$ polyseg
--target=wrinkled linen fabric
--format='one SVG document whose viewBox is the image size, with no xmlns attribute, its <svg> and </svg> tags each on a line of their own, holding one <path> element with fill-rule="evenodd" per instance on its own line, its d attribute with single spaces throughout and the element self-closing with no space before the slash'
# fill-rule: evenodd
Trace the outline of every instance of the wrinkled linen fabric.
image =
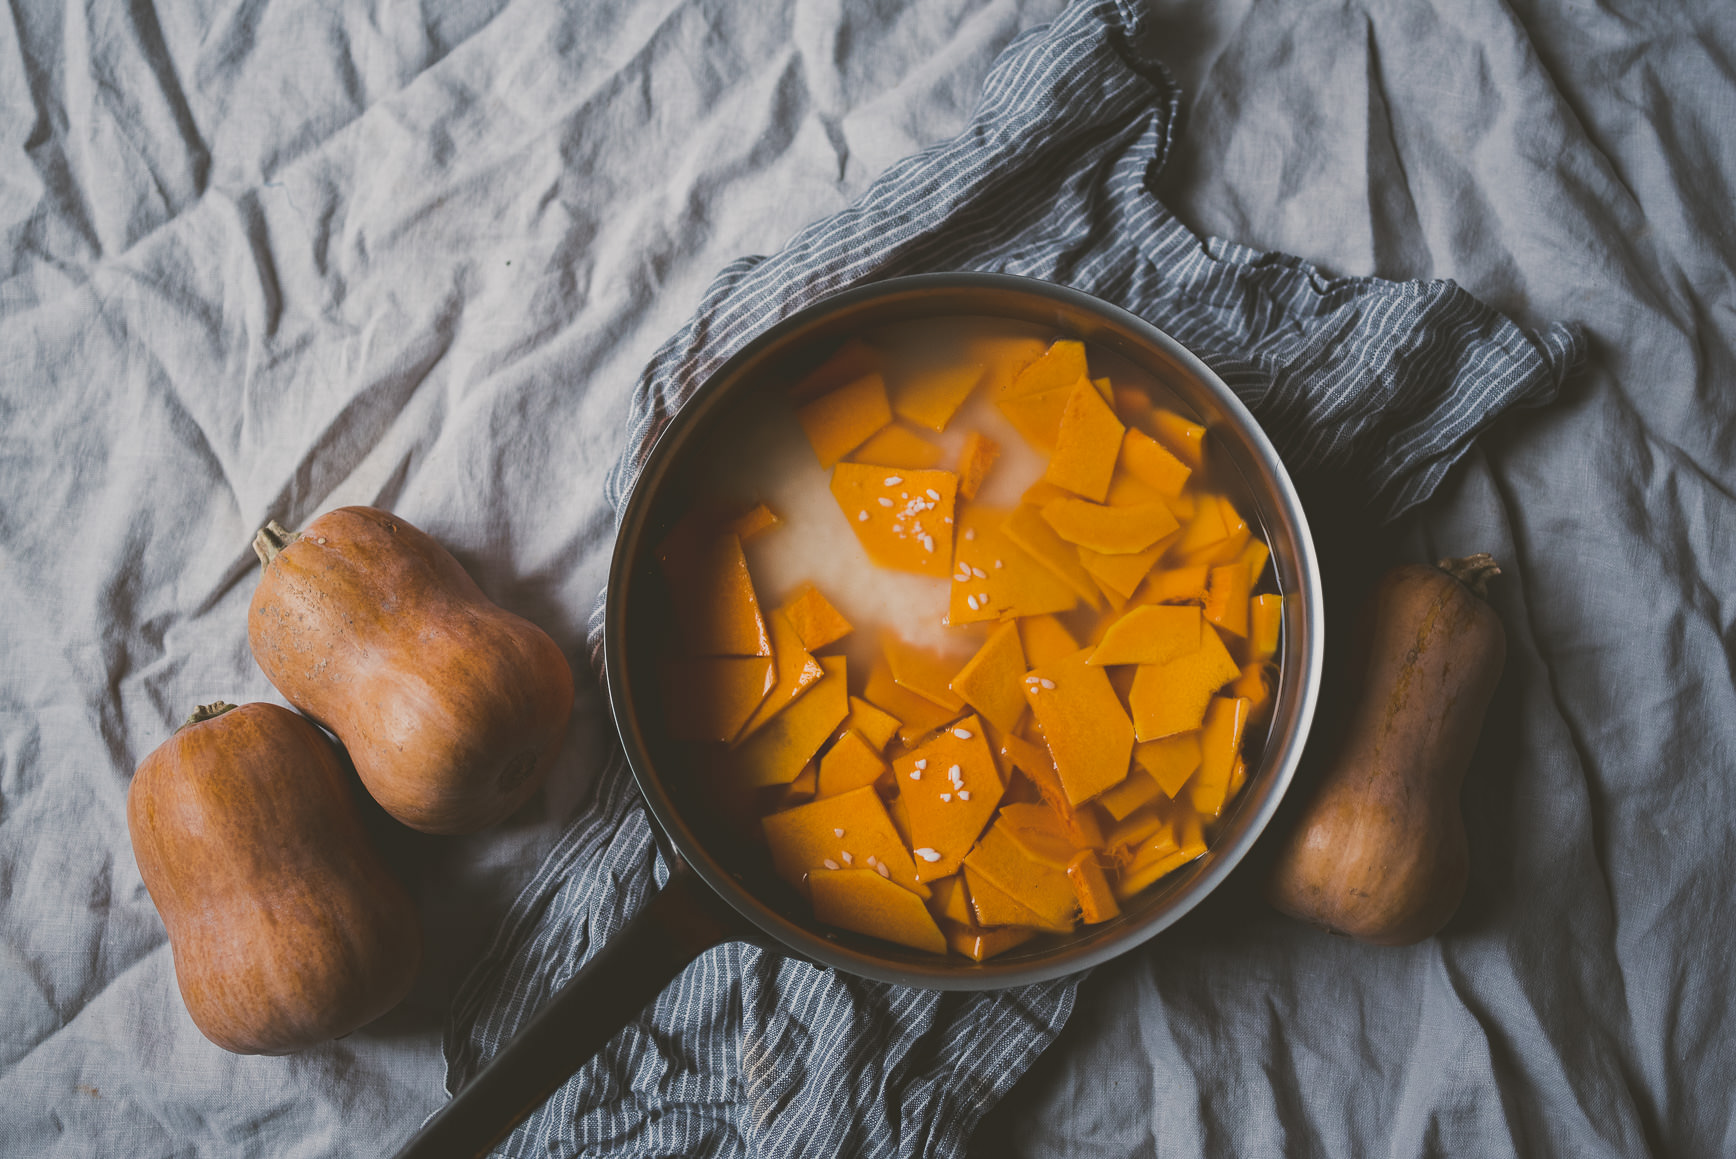
<svg viewBox="0 0 1736 1159">
<path fill-rule="evenodd" d="M 1571 319 L 1586 326 L 1592 357 L 1550 407 L 1512 411 L 1381 554 L 1413 561 L 1490 550 L 1507 572 L 1490 589 L 1507 631 L 1507 666 L 1462 794 L 1473 859 L 1466 901 L 1442 934 L 1410 949 L 1373 948 L 1301 929 L 1265 908 L 1253 864 L 1145 953 L 1096 970 L 1063 1034 L 979 1132 L 973 1153 L 986 1156 L 1703 1156 L 1736 1154 L 1736 890 L 1733 664 L 1736 653 L 1736 217 L 1736 9 L 1726 5 L 1512 3 L 1228 5 L 1159 1 L 1152 23 L 1193 100 L 1161 192 L 1195 229 L 1297 254 L 1341 271 L 1452 278 L 1519 319 Z M 1311 505 L 1317 530 L 1339 513 Z"/>
<path fill-rule="evenodd" d="M 847 206 L 885 169 L 964 126 L 992 63 L 1015 34 L 1054 16 L 1058 4 L 520 3 L 371 8 L 262 3 L 179 10 L 15 4 L 0 18 L 0 827 L 0 1151 L 34 1155 L 379 1155 L 443 1098 L 440 1031 L 464 971 L 516 935 L 499 917 L 607 796 L 610 728 L 585 663 L 584 620 L 605 572 L 614 516 L 602 488 L 623 447 L 638 373 L 693 312 L 717 270 Z M 1410 951 L 1375 950 L 1326 938 L 1271 916 L 1240 874 L 1177 930 L 1091 976 L 1064 1031 L 976 1135 L 982 1155 L 1726 1154 L 1736 1150 L 1732 1040 L 1732 617 L 1732 231 L 1736 31 L 1727 5 L 1152 0 L 1148 41 L 1190 94 L 1158 192 L 1195 233 L 1297 255 L 1331 274 L 1452 280 L 1523 323 L 1583 322 L 1593 357 L 1550 407 L 1513 410 L 1400 526 L 1391 551 L 1417 560 L 1490 548 L 1508 568 L 1493 595 L 1509 629 L 1509 668 L 1465 795 L 1475 866 L 1466 908 L 1442 936 Z M 225 1056 L 192 1028 L 124 833 L 126 776 L 198 700 L 275 699 L 243 643 L 253 530 L 269 516 L 293 525 L 346 501 L 389 504 L 449 544 L 492 597 L 550 629 L 582 680 L 570 744 L 546 792 L 502 828 L 462 841 L 383 834 L 430 927 L 424 974 L 410 1002 L 343 1041 L 284 1060 Z M 1343 512 L 1311 506 L 1322 531 Z"/>
<path fill-rule="evenodd" d="M 0 12 L 0 792 L 0 1153 L 36 1156 L 378 1156 L 406 1137 L 445 1098 L 441 1032 L 458 983 L 579 808 L 617 745 L 585 660 L 584 625 L 606 573 L 615 515 L 602 497 L 640 371 L 725 265 L 744 252 L 772 252 L 804 224 L 843 208 L 887 165 L 959 130 L 1001 49 L 1060 6 L 1043 0 L 912 4 L 859 14 L 831 4 L 744 5 L 726 0 L 309 5 L 288 1 L 194 8 L 17 4 Z M 268 517 L 292 527 L 351 502 L 387 505 L 449 546 L 490 597 L 548 630 L 571 660 L 581 686 L 567 743 L 546 790 L 508 822 L 470 838 L 429 839 L 381 826 L 388 854 L 419 900 L 427 939 L 420 979 L 402 1007 L 342 1040 L 286 1058 L 232 1057 L 200 1036 L 177 993 L 169 946 L 132 857 L 123 810 L 131 770 L 201 702 L 280 700 L 248 654 L 245 617 L 259 568 L 248 543 Z"/>
<path fill-rule="evenodd" d="M 1548 401 L 1583 350 L 1566 327 L 1529 335 L 1452 284 L 1329 278 L 1300 260 L 1194 237 L 1150 192 L 1170 148 L 1179 95 L 1160 64 L 1136 56 L 1140 12 L 1097 0 L 1019 38 L 993 68 L 972 121 L 956 138 L 891 167 L 850 209 L 805 229 L 775 256 L 737 261 L 708 290 L 697 314 L 651 361 L 633 399 L 626 454 L 611 477 L 606 497 L 619 507 L 668 417 L 728 358 L 768 326 L 835 290 L 877 278 L 936 269 L 985 269 L 1043 278 L 1094 293 L 1161 325 L 1212 364 L 1256 413 L 1295 475 L 1345 480 L 1377 517 L 1393 517 L 1424 499 L 1474 436 L 1508 405 Z M 944 994 L 870 983 L 737 942 L 705 954 L 501 1146 L 505 1155 L 960 1155 L 976 1124 L 1066 1022 L 1079 978 L 987 994 Z M 577 823 L 516 904 L 505 929 L 460 992 L 448 1036 L 449 1088 L 457 1091 L 612 934 L 666 873 L 628 773 L 618 761 L 605 773 L 597 809 Z M 599 600 L 590 625 L 591 659 L 600 672 L 605 605 Z"/>
</svg>

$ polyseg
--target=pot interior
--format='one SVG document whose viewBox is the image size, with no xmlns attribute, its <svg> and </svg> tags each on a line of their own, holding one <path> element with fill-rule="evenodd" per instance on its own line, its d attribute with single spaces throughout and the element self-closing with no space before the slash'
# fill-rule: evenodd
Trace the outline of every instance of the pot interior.
<svg viewBox="0 0 1736 1159">
<path fill-rule="evenodd" d="M 605 645 L 611 701 L 628 759 L 649 806 L 674 850 L 762 932 L 799 956 L 881 980 L 946 989 L 976 989 L 1027 983 L 1087 968 L 1147 940 L 1187 912 L 1229 873 L 1268 822 L 1293 774 L 1314 708 L 1320 671 L 1321 607 L 1318 572 L 1306 523 L 1287 475 L 1263 433 L 1222 381 L 1189 352 L 1146 322 L 1073 290 L 1004 275 L 954 274 L 897 279 L 845 292 L 771 327 L 706 381 L 661 433 L 624 511 L 609 585 Z M 1093 354 L 1157 381 L 1171 396 L 1170 404 L 1208 427 L 1215 484 L 1226 490 L 1273 551 L 1268 582 L 1286 597 L 1280 671 L 1264 742 L 1247 746 L 1250 776 L 1226 812 L 1206 854 L 1130 899 L 1119 918 L 1063 936 L 1040 936 L 984 963 L 926 954 L 815 923 L 805 899 L 774 874 L 765 847 L 742 837 L 706 791 L 696 745 L 671 738 L 659 667 L 675 647 L 672 604 L 654 549 L 709 487 L 716 458 L 766 406 L 787 406 L 786 392 L 845 340 L 873 330 L 939 320 L 995 319 L 1085 341 Z"/>
</svg>

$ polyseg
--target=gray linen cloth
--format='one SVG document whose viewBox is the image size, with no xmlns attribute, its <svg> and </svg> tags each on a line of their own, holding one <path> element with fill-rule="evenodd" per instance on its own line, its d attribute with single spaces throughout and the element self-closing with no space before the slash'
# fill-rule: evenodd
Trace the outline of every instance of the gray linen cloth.
<svg viewBox="0 0 1736 1159">
<path fill-rule="evenodd" d="M 806 229 L 775 257 L 742 259 L 718 277 L 693 320 L 661 349 L 639 382 L 625 457 L 610 480 L 609 500 L 621 504 L 663 422 L 716 367 L 767 325 L 836 289 L 875 278 L 933 269 L 989 269 L 1059 281 L 1116 302 L 1166 329 L 1211 362 L 1262 421 L 1294 474 L 1353 478 L 1366 505 L 1390 517 L 1425 499 L 1474 436 L 1508 405 L 1548 401 L 1583 350 L 1569 328 L 1529 334 L 1451 284 L 1329 278 L 1302 261 L 1191 235 L 1150 190 L 1170 147 L 1179 95 L 1161 65 L 1138 55 L 1139 13 L 1111 0 L 1093 0 L 1016 40 L 990 74 L 971 125 L 958 137 L 893 166 L 851 209 Z M 959 1155 L 977 1123 L 1066 1022 L 1077 978 L 989 994 L 941 994 L 866 982 L 734 943 L 708 953 L 511 1137 L 502 1150 L 511 1155 Z M 576 823 L 520 899 L 502 934 L 460 993 L 447 1041 L 455 1090 L 613 933 L 666 874 L 628 775 L 617 759 L 603 778 L 596 807 Z M 592 658 L 600 664 L 602 604 L 591 619 Z"/>
<path fill-rule="evenodd" d="M 613 532 L 604 479 L 621 452 L 635 378 L 733 257 L 766 252 L 855 200 L 887 166 L 961 130 L 1001 49 L 1063 7 L 1054 1 L 424 0 L 416 5 L 311 5 L 290 0 L 128 5 L 19 0 L 0 17 L 0 1154 L 67 1157 L 380 1155 L 444 1098 L 440 1037 L 455 986 L 608 765 L 612 731 L 581 656 Z M 1146 0 L 1146 40 L 1189 95 L 1155 187 L 1193 232 L 1301 256 L 1326 272 L 1453 280 L 1526 325 L 1582 321 L 1595 355 L 1548 407 L 1510 409 L 1395 531 L 1390 553 L 1414 560 L 1493 549 L 1508 571 L 1491 592 L 1510 633 L 1509 668 L 1463 798 L 1476 853 L 1467 905 L 1440 938 L 1393 952 L 1330 939 L 1271 914 L 1236 878 L 1157 942 L 1094 972 L 1064 1030 L 979 1130 L 984 1156 L 1717 1155 L 1736 1153 L 1736 848 L 1731 845 L 1736 492 L 1735 4 L 1543 0 Z M 574 659 L 582 688 L 569 745 L 547 790 L 509 822 L 476 837 L 395 848 L 431 933 L 423 977 L 405 1006 L 346 1039 L 290 1058 L 231 1057 L 202 1039 L 180 1004 L 161 924 L 139 883 L 123 824 L 128 771 L 200 700 L 274 699 L 239 634 L 258 567 L 246 545 L 257 525 L 358 502 L 390 505 L 452 547 L 494 600 L 546 626 Z"/>
</svg>

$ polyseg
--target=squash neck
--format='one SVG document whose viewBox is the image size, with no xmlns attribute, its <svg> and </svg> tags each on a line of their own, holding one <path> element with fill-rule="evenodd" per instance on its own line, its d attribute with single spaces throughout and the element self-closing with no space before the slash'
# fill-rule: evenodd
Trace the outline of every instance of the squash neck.
<svg viewBox="0 0 1736 1159">
<path fill-rule="evenodd" d="M 252 545 L 261 562 L 262 568 L 268 567 L 280 552 L 299 537 L 299 533 L 289 531 L 274 520 L 268 520 L 267 524 L 257 532 Z"/>
</svg>

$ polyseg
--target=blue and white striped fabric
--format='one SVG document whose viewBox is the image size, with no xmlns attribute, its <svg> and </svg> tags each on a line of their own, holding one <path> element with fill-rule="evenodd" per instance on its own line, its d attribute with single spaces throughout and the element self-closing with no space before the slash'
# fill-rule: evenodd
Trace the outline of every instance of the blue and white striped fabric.
<svg viewBox="0 0 1736 1159">
<path fill-rule="evenodd" d="M 1130 5 L 1095 0 L 1014 41 L 990 75 L 972 124 L 955 139 L 894 165 L 851 209 L 811 226 L 774 257 L 741 259 L 719 275 L 692 321 L 660 350 L 640 380 L 625 456 L 610 479 L 609 499 L 619 510 L 656 435 L 695 387 L 758 332 L 827 294 L 867 280 L 931 270 L 992 269 L 1068 284 L 1139 313 L 1203 355 L 1260 418 L 1294 474 L 1352 480 L 1376 512 L 1391 517 L 1426 499 L 1474 436 L 1508 405 L 1546 403 L 1584 350 L 1573 330 L 1528 334 L 1453 284 L 1330 278 L 1299 260 L 1191 235 L 1149 188 L 1170 147 L 1179 95 L 1161 66 L 1132 54 L 1140 33 Z M 503 1145 L 507 1155 L 960 1155 L 980 1115 L 1002 1096 L 1068 1019 L 1076 979 L 994 994 L 959 995 L 907 990 L 820 971 L 737 943 L 708 953 Z M 619 755 L 600 778 L 597 799 L 568 832 L 524 892 L 457 999 L 446 1039 L 449 1089 L 457 1090 L 642 903 L 665 874 L 630 778 Z M 601 605 L 589 624 L 593 661 L 600 661 Z"/>
</svg>

